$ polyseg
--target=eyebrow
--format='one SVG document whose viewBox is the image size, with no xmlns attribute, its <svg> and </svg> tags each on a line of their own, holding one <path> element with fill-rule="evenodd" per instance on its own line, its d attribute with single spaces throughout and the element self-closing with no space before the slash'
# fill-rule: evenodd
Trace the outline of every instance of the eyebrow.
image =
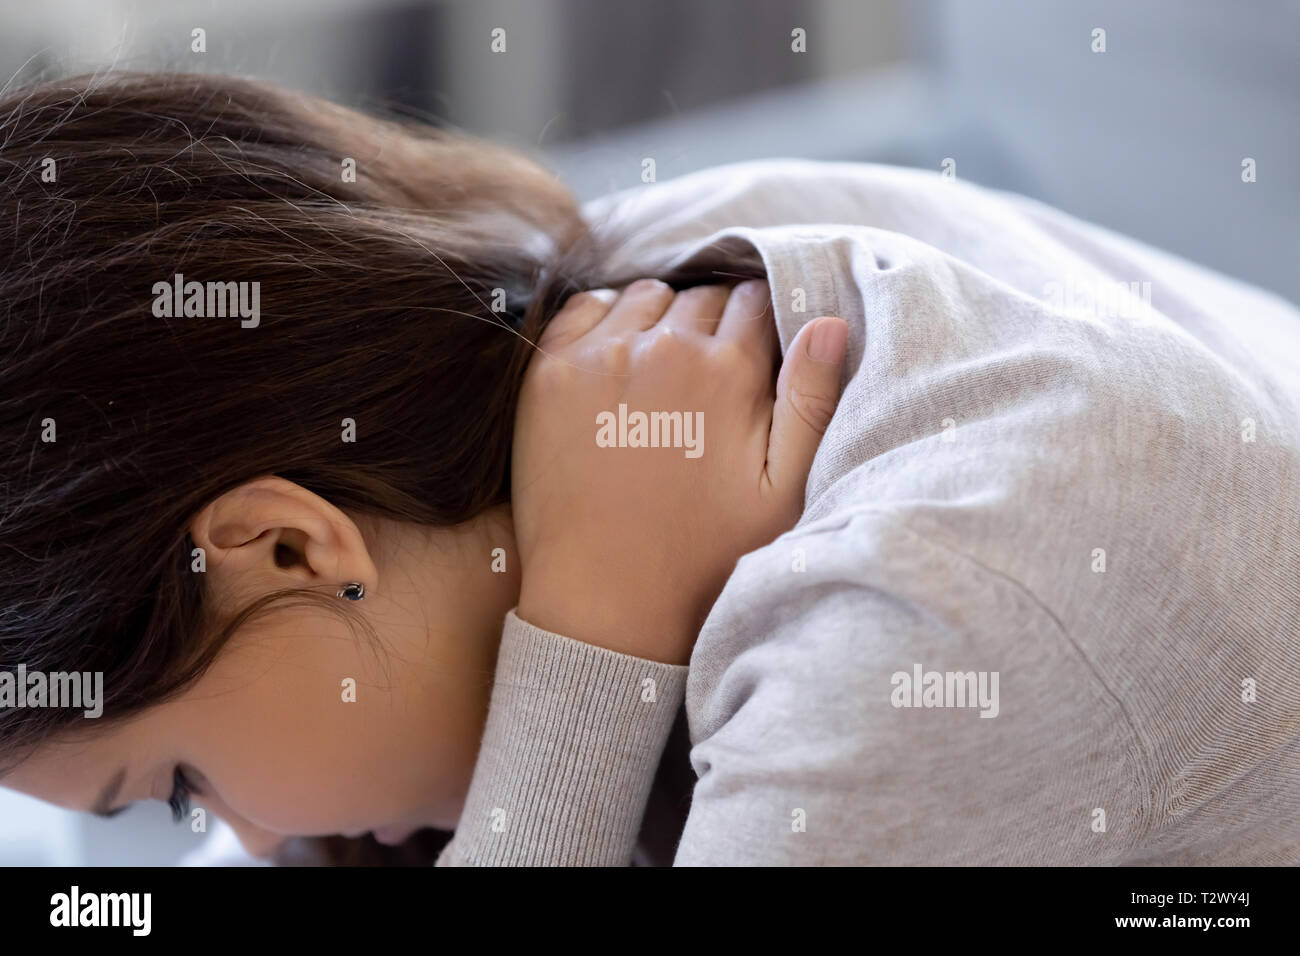
<svg viewBox="0 0 1300 956">
<path fill-rule="evenodd" d="M 89 811 L 93 815 L 104 818 L 113 818 L 128 808 L 129 804 L 115 809 L 110 809 L 117 799 L 125 780 L 127 769 L 123 767 L 117 772 L 104 789 L 95 803 Z"/>
</svg>

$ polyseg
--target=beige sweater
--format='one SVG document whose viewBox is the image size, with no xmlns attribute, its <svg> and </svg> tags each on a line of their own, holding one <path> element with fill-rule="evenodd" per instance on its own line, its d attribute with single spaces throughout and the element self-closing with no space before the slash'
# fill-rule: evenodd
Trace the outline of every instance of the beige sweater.
<svg viewBox="0 0 1300 956">
<path fill-rule="evenodd" d="M 737 164 L 619 193 L 591 204 L 593 214 L 617 208 L 609 246 L 623 265 L 646 270 L 759 256 L 767 268 L 783 349 L 809 318 L 834 313 L 851 324 L 844 394 L 813 465 L 798 527 L 740 560 L 701 632 L 688 671 L 591 647 L 507 616 L 487 726 L 463 819 L 438 865 L 627 864 L 664 739 L 684 694 L 696 781 L 675 864 L 937 864 L 1300 863 L 1300 311 L 1280 299 L 1031 202 L 925 173 L 857 164 L 775 160 Z"/>
</svg>

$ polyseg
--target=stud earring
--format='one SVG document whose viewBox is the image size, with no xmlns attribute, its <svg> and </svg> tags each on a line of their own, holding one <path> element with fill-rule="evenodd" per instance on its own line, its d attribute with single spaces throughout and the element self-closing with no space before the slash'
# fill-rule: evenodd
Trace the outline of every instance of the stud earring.
<svg viewBox="0 0 1300 956">
<path fill-rule="evenodd" d="M 364 598 L 365 593 L 365 589 L 363 584 L 356 582 L 350 582 L 342 587 L 337 593 L 337 597 L 353 601 L 358 601 Z"/>
</svg>

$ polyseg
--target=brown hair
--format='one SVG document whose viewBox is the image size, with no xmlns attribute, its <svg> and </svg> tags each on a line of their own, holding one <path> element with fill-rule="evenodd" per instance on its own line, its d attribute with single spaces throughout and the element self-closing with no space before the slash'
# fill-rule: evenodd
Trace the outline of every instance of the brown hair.
<svg viewBox="0 0 1300 956">
<path fill-rule="evenodd" d="M 578 290 L 628 281 L 602 272 L 602 255 L 572 196 L 540 162 L 469 134 L 382 119 L 248 79 L 208 75 L 114 73 L 47 82 L 0 96 L 0 554 L 0 670 L 103 671 L 105 722 L 162 702 L 196 681 L 248 615 L 298 591 L 272 593 L 228 622 L 204 616 L 202 575 L 192 573 L 188 522 L 212 498 L 260 474 L 282 475 L 343 508 L 431 525 L 454 525 L 508 499 L 511 434 L 518 389 L 535 341 L 564 298 Z M 260 283 L 260 325 L 246 329 L 239 318 L 158 318 L 152 313 L 153 286 L 180 274 L 187 280 Z M 0 773 L 55 733 L 72 732 L 81 712 L 63 707 L 0 710 Z M 355 420 L 359 441 L 339 441 L 344 418 Z M 663 276 L 681 287 L 709 276 Z M 355 159 L 355 181 L 344 181 L 344 161 Z"/>
</svg>

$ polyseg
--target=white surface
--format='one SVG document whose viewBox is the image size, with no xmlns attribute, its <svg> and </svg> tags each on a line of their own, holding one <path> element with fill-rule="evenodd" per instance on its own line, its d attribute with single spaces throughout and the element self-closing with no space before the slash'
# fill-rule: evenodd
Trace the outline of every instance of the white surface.
<svg viewBox="0 0 1300 956">
<path fill-rule="evenodd" d="M 0 866 L 107 866 L 124 865 L 173 866 L 182 855 L 201 846 L 211 834 L 211 824 L 216 818 L 209 815 L 210 834 L 193 834 L 188 824 L 176 825 L 172 823 L 169 809 L 161 803 L 149 802 L 138 804 L 110 821 L 86 813 L 70 811 L 0 787 Z"/>
<path fill-rule="evenodd" d="M 74 823 L 72 813 L 0 787 L 0 865 L 15 866 L 52 866 L 77 865 L 83 862 L 83 848 L 80 834 Z"/>
</svg>

